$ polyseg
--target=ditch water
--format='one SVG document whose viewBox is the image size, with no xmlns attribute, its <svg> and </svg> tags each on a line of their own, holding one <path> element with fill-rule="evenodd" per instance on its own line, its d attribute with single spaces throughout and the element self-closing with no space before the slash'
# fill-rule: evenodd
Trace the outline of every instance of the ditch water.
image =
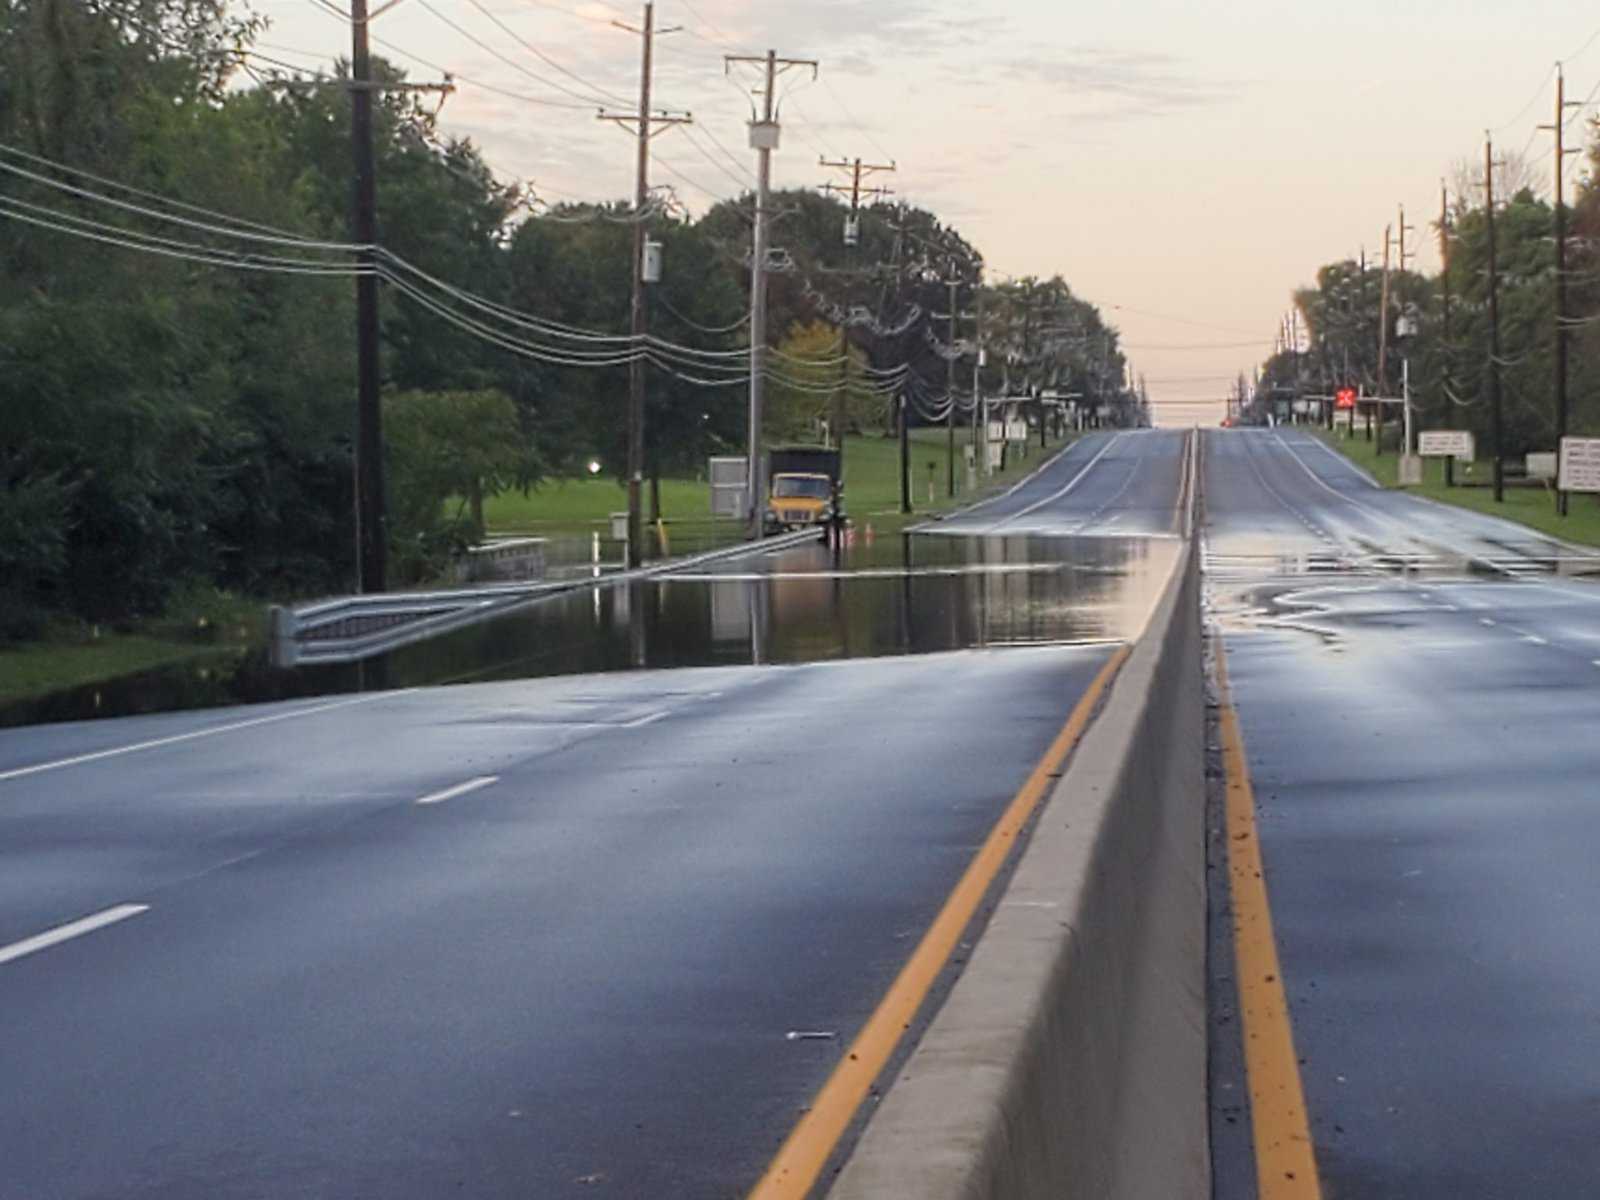
<svg viewBox="0 0 1600 1200">
<path fill-rule="evenodd" d="M 1179 541 L 1166 538 L 973 538 L 922 533 L 873 538 L 870 529 L 856 532 L 845 547 L 803 546 L 688 573 L 602 588 L 584 588 L 531 602 L 490 621 L 356 664 L 276 670 L 261 650 L 191 662 L 0 708 L 0 725 L 21 725 L 394 688 L 643 668 L 786 663 L 948 651 L 967 648 L 1128 640 L 1141 630 L 1179 553 Z"/>
</svg>

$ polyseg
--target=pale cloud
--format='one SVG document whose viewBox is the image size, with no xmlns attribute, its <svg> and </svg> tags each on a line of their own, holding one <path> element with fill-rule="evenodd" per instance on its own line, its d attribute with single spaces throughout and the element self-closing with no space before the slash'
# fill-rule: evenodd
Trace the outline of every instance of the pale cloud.
<svg viewBox="0 0 1600 1200">
<path fill-rule="evenodd" d="M 1183 60 L 1167 54 L 1102 46 L 1065 47 L 1049 55 L 1015 58 L 1006 63 L 1006 71 L 1015 79 L 1030 84 L 1041 84 L 1090 102 L 1077 110 L 1077 115 L 1105 119 L 1157 116 L 1192 108 L 1221 104 L 1237 98 L 1243 89 L 1237 82 L 1203 78 L 1193 72 Z"/>
</svg>

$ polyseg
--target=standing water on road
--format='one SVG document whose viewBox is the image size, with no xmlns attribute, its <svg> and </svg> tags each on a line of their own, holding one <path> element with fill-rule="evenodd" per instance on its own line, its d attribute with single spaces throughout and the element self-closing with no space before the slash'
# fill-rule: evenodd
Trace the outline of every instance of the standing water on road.
<svg viewBox="0 0 1600 1200">
<path fill-rule="evenodd" d="M 869 526 L 854 532 L 845 547 L 807 546 L 720 564 L 716 568 L 605 588 L 576 590 L 530 603 L 490 621 L 359 663 L 288 670 L 273 669 L 260 651 L 239 659 L 188 664 L 0 708 L 2 726 L 400 687 L 640 668 L 780 663 L 936 652 L 986 646 L 1127 640 L 1141 629 L 1179 552 L 1174 538 L 933 537 L 910 534 L 876 537 Z"/>
</svg>

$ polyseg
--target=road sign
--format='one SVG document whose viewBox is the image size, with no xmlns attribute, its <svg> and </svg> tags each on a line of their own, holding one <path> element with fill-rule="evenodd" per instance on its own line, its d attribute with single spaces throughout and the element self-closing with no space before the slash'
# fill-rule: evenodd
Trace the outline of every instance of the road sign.
<svg viewBox="0 0 1600 1200">
<path fill-rule="evenodd" d="M 1352 388 L 1341 388 L 1335 392 L 1335 407 L 1342 410 L 1355 409 L 1357 402 L 1357 391 Z"/>
<path fill-rule="evenodd" d="M 1452 457 L 1470 463 L 1475 457 L 1474 435 L 1469 431 L 1434 430 L 1421 432 L 1419 436 L 1419 454 L 1424 457 Z"/>
<path fill-rule="evenodd" d="M 1008 441 L 1017 442 L 1025 442 L 1028 438 L 1028 427 L 1026 421 L 1020 420 L 1006 422 L 1006 435 Z"/>
<path fill-rule="evenodd" d="M 1563 491 L 1600 493 L 1600 438 L 1584 437 L 1566 437 L 1561 440 L 1558 482 L 1557 487 Z"/>
</svg>

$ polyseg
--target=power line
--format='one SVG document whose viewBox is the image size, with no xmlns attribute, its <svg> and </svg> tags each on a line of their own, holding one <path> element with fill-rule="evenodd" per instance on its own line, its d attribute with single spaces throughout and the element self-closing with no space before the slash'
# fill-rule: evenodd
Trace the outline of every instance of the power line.
<svg viewBox="0 0 1600 1200">
<path fill-rule="evenodd" d="M 579 100 L 601 103 L 604 95 L 586 96 L 557 81 L 543 76 L 501 52 L 441 12 L 426 0 L 415 0 L 422 8 L 476 46 L 508 66 L 536 82 Z"/>
<path fill-rule="evenodd" d="M 821 81 L 824 88 L 845 115 L 857 129 L 884 157 L 892 159 L 896 157 L 887 150 L 875 136 L 855 115 L 826 77 L 822 77 Z"/>
<path fill-rule="evenodd" d="M 1544 72 L 1533 95 L 1514 117 L 1495 128 L 1495 132 L 1502 132 L 1525 116 L 1546 93 L 1548 84 L 1554 71 L 1554 66 Z"/>
<path fill-rule="evenodd" d="M 614 93 L 608 92 L 567 68 L 521 36 L 478 0 L 467 0 L 479 11 L 504 32 L 520 45 L 555 70 L 604 97 L 618 103 L 628 102 Z"/>
<path fill-rule="evenodd" d="M 494 84 L 446 67 L 375 35 L 370 35 L 370 41 L 394 54 L 448 77 L 452 81 L 535 106 L 572 111 L 592 112 L 595 106 L 594 102 L 576 103 L 570 100 L 558 100 L 531 95 Z M 313 5 L 321 12 L 330 7 L 312 0 Z M 339 18 L 342 24 L 348 24 L 348 16 Z"/>
<path fill-rule="evenodd" d="M 302 265 L 290 265 L 295 260 L 274 260 L 269 256 L 236 255 L 229 252 L 193 244 L 183 250 L 172 239 L 160 239 L 120 230 L 113 234 L 98 232 L 94 230 L 116 228 L 48 210 L 58 219 L 52 220 L 16 211 L 18 207 L 40 211 L 42 207 L 0 196 L 0 215 L 32 225 L 96 242 L 170 258 L 246 270 L 286 274 L 346 277 L 372 273 L 361 265 L 306 262 Z"/>
<path fill-rule="evenodd" d="M 350 243 L 321 241 L 286 235 L 258 233 L 250 229 L 233 229 L 168 213 L 85 189 L 9 163 L 0 162 L 0 170 L 25 178 L 56 190 L 151 218 L 204 232 L 267 244 L 344 253 L 358 252 L 363 247 Z M 10 147 L 0 146 L 0 151 L 10 151 Z"/>
</svg>

